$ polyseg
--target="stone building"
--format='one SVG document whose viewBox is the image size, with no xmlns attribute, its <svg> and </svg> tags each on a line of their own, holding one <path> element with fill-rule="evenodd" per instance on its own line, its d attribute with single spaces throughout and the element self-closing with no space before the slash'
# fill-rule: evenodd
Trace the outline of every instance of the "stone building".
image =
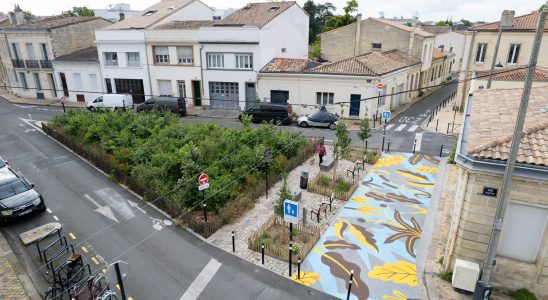
<svg viewBox="0 0 548 300">
<path fill-rule="evenodd" d="M 500 88 L 522 88 L 524 85 L 527 69 L 516 67 L 512 68 L 506 68 L 495 70 L 492 76 L 492 83 L 491 88 L 495 89 Z M 486 88 L 490 71 L 479 71 L 474 74 L 471 86 L 471 91 L 481 90 Z M 533 87 L 544 86 L 548 86 L 548 68 L 536 66 L 532 85 Z"/>
<path fill-rule="evenodd" d="M 10 25 L 3 27 L 1 31 L 3 36 L 0 40 L 0 49 L 8 49 L 10 56 L 2 55 L 2 62 L 5 66 L 12 92 L 20 96 L 39 99 L 55 99 L 59 96 L 56 92 L 52 61 L 54 58 L 94 45 L 94 30 L 110 25 L 110 21 L 97 17 L 76 17 L 58 16 L 39 18 L 29 21 L 22 17 L 23 11 L 15 9 L 14 13 L 15 17 L 10 19 Z"/>
<path fill-rule="evenodd" d="M 463 133 L 458 142 L 455 159 L 458 169 L 458 176 L 452 213 L 452 220 L 445 252 L 445 260 L 452 268 L 456 258 L 478 263 L 482 269 L 494 223 L 497 204 L 500 199 L 502 183 L 523 88 L 516 89 L 493 89 L 477 91 L 468 99 L 464 121 Z M 503 218 L 500 242 L 497 250 L 496 263 L 492 277 L 492 286 L 514 289 L 526 288 L 534 292 L 542 299 L 548 296 L 548 102 L 548 86 L 532 88 L 526 119 L 520 144 L 506 212 Z"/>
</svg>

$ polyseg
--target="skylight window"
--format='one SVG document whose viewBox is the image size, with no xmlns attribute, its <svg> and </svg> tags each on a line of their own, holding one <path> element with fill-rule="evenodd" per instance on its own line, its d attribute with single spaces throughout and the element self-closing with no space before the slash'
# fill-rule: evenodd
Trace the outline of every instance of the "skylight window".
<svg viewBox="0 0 548 300">
<path fill-rule="evenodd" d="M 150 16 L 156 12 L 157 11 L 147 11 L 147 12 L 142 15 L 144 16 Z"/>
<path fill-rule="evenodd" d="M 277 6 L 271 6 L 269 10 L 267 11 L 272 12 L 273 12 L 279 9 L 281 7 Z"/>
</svg>

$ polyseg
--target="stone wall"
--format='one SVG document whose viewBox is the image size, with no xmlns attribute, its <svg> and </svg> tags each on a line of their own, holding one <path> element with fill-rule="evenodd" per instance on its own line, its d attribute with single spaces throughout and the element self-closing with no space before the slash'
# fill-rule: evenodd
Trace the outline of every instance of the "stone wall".
<svg viewBox="0 0 548 300">
<path fill-rule="evenodd" d="M 497 202 L 500 195 L 502 183 L 502 175 L 496 175 L 472 172 L 463 168 L 459 168 L 459 174 L 455 196 L 455 204 L 452 215 L 452 222 L 447 245 L 446 256 L 452 267 L 456 258 L 476 262 L 482 267 L 490 237 L 496 211 Z M 548 296 L 548 230 L 545 230 L 537 257 L 535 262 L 529 263 L 501 256 L 496 257 L 497 262 L 493 275 L 492 285 L 512 289 L 527 288 L 541 296 Z M 514 178 L 510 194 L 510 201 L 518 201 L 524 204 L 548 208 L 548 182 L 531 180 L 520 178 Z M 484 187 L 498 188 L 497 198 L 482 195 Z"/>
<path fill-rule="evenodd" d="M 324 33 L 320 36 L 321 40 L 321 58 L 333 62 L 337 61 L 354 56 L 355 39 L 356 31 L 356 24 L 355 23 Z"/>
<path fill-rule="evenodd" d="M 359 48 L 361 54 L 372 52 L 372 43 L 382 43 L 382 51 L 397 49 L 405 53 L 408 53 L 409 46 L 410 32 L 400 30 L 386 24 L 370 20 L 362 21 L 361 28 L 361 34 Z M 420 58 L 420 56 L 416 58 Z"/>
<path fill-rule="evenodd" d="M 51 38 L 52 50 L 55 58 L 90 46 L 93 46 L 95 41 L 95 30 L 105 27 L 113 23 L 104 19 L 95 19 L 90 21 L 78 23 L 71 25 L 53 29 L 51 31 Z"/>
</svg>

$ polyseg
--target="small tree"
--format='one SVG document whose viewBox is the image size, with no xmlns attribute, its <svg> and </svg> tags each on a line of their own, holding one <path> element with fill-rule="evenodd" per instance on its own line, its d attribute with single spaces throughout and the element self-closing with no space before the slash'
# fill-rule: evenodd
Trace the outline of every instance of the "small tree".
<svg viewBox="0 0 548 300">
<path fill-rule="evenodd" d="M 252 122 L 253 116 L 248 114 L 243 113 L 243 114 L 240 115 L 240 118 L 244 128 L 249 128 Z"/>
<path fill-rule="evenodd" d="M 333 170 L 333 186 L 335 186 L 336 174 L 337 167 L 339 159 L 343 158 L 347 156 L 350 150 L 351 138 L 348 130 L 344 122 L 339 122 L 336 127 L 336 134 L 337 140 L 333 147 L 333 152 L 335 160 Z"/>
<path fill-rule="evenodd" d="M 24 11 L 23 12 L 24 17 L 31 18 L 35 16 L 31 11 L 26 10 Z"/>
<path fill-rule="evenodd" d="M 73 9 L 66 12 L 66 15 L 71 16 L 95 16 L 95 15 L 94 11 L 84 6 L 80 7 L 73 7 Z"/>
<path fill-rule="evenodd" d="M 369 138 L 371 135 L 371 129 L 369 125 L 369 122 L 366 116 L 361 122 L 360 127 L 359 136 L 361 140 L 365 143 L 365 140 Z"/>
<path fill-rule="evenodd" d="M 283 216 L 284 214 L 284 201 L 287 200 L 292 200 L 293 196 L 287 185 L 287 174 L 284 174 L 283 180 L 283 184 L 281 188 L 278 193 L 279 198 L 277 200 L 274 208 L 275 214 L 279 216 Z"/>
</svg>

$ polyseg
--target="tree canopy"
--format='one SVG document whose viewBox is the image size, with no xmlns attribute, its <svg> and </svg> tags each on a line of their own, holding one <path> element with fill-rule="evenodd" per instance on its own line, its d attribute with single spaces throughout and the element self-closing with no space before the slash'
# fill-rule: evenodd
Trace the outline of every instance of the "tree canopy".
<svg viewBox="0 0 548 300">
<path fill-rule="evenodd" d="M 460 21 L 463 25 L 467 27 L 471 27 L 472 26 L 472 22 L 468 20 L 464 19 L 461 19 Z"/>
<path fill-rule="evenodd" d="M 326 25 L 323 30 L 324 32 L 348 25 L 349 24 L 356 22 L 356 15 L 354 15 L 358 9 L 358 4 L 357 0 L 348 0 L 346 6 L 342 8 L 345 13 L 342 15 L 328 16 L 324 19 L 326 19 Z"/>
<path fill-rule="evenodd" d="M 67 11 L 65 14 L 69 16 L 95 16 L 95 15 L 94 11 L 84 6 L 80 7 L 73 7 L 72 10 Z"/>
<path fill-rule="evenodd" d="M 439 26 L 453 26 L 453 22 L 448 20 L 444 20 L 446 21 L 440 21 L 436 22 L 436 24 L 434 25 Z"/>
<path fill-rule="evenodd" d="M 548 3 L 543 3 L 545 4 L 542 4 L 538 11 L 538 12 L 542 12 L 544 10 L 548 10 Z"/>
<path fill-rule="evenodd" d="M 309 28 L 309 44 L 312 44 L 317 39 L 317 35 L 322 32 L 326 22 L 325 18 L 334 14 L 332 12 L 336 10 L 332 3 L 328 2 L 321 4 L 317 4 L 311 0 L 307 0 L 304 4 L 303 9 L 308 13 L 310 17 Z"/>
</svg>

